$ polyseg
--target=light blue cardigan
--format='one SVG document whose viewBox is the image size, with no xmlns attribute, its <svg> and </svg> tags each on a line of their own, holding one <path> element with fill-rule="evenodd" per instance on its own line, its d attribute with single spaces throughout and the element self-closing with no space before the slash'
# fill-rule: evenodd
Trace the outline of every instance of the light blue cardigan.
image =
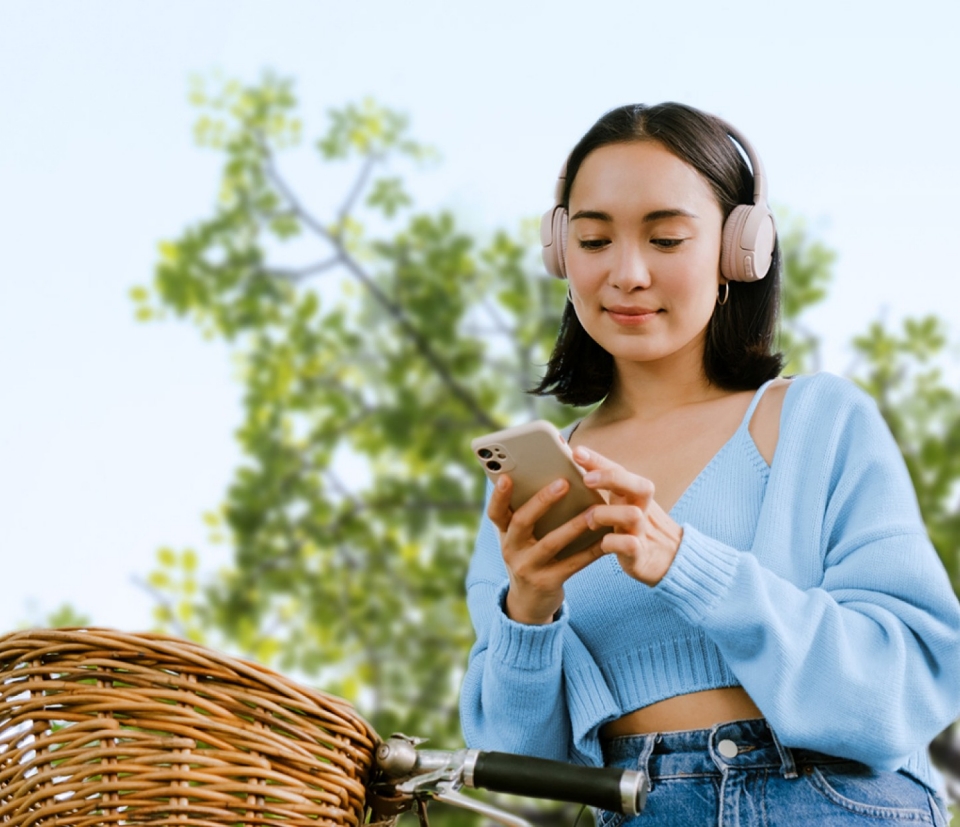
<svg viewBox="0 0 960 827">
<path fill-rule="evenodd" d="M 848 381 L 827 374 L 794 378 L 786 393 L 774 462 L 768 467 L 749 434 L 748 423 L 764 388 L 759 389 L 741 425 L 670 511 L 684 531 L 679 552 L 663 581 L 651 589 L 623 574 L 614 556 L 605 556 L 566 582 L 566 600 L 557 621 L 544 626 L 524 626 L 507 618 L 502 608 L 508 582 L 495 528 L 484 515 L 467 581 L 468 603 L 477 636 L 461 691 L 461 724 L 467 745 L 593 764 L 603 763 L 598 733 L 601 724 L 662 699 L 704 689 L 742 684 L 784 744 L 854 759 L 879 769 L 901 769 L 936 790 L 941 784 L 925 753 L 930 739 L 960 714 L 960 607 L 925 530 L 902 456 L 873 400 Z"/>
</svg>

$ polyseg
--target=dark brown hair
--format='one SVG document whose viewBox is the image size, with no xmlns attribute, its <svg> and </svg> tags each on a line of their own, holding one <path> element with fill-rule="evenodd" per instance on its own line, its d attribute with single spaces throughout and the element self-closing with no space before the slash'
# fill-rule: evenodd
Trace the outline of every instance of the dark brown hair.
<svg viewBox="0 0 960 827">
<path fill-rule="evenodd" d="M 753 175 L 720 119 L 683 104 L 669 102 L 651 106 L 640 104 L 623 106 L 605 113 L 576 145 L 569 156 L 562 204 L 568 208 L 571 188 L 582 162 L 593 150 L 612 144 L 654 140 L 698 171 L 713 189 L 725 220 L 737 204 L 753 204 Z M 728 390 L 749 390 L 778 375 L 783 365 L 782 355 L 774 349 L 779 318 L 781 253 L 777 242 L 768 274 L 757 282 L 730 282 L 728 302 L 717 306 L 707 326 L 703 365 L 709 383 Z M 555 396 L 562 402 L 574 405 L 590 405 L 603 399 L 611 390 L 614 377 L 614 358 L 586 333 L 568 300 L 563 312 L 559 333 L 543 379 L 530 393 Z"/>
</svg>

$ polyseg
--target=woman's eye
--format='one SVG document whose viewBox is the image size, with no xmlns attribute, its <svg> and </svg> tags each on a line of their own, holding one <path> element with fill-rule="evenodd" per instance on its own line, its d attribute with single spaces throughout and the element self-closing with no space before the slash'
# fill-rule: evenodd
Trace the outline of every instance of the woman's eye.
<svg viewBox="0 0 960 827">
<path fill-rule="evenodd" d="M 650 240 L 655 246 L 666 249 L 678 247 L 685 239 L 679 238 L 658 238 Z"/>
<path fill-rule="evenodd" d="M 602 248 L 609 243 L 607 239 L 579 239 L 579 245 L 582 249 L 591 250 L 597 250 Z"/>
</svg>

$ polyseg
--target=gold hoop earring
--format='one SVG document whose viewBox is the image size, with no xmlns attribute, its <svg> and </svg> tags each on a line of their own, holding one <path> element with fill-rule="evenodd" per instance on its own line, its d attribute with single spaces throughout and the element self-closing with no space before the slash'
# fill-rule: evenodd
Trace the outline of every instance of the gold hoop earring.
<svg viewBox="0 0 960 827">
<path fill-rule="evenodd" d="M 724 306 L 727 302 L 729 298 L 729 280 L 722 285 L 723 289 L 722 300 L 720 296 L 720 291 L 718 288 L 717 306 Z"/>
<path fill-rule="evenodd" d="M 568 302 L 571 304 L 573 303 L 573 299 L 571 289 L 569 285 L 568 283 L 568 285 L 566 297 Z"/>
</svg>

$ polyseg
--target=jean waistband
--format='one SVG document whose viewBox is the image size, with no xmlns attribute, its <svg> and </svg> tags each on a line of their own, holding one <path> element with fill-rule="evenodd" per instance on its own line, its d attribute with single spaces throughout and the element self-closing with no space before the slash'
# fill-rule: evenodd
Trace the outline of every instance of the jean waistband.
<svg viewBox="0 0 960 827">
<path fill-rule="evenodd" d="M 622 736 L 607 740 L 603 743 L 605 763 L 612 766 L 629 767 L 646 772 L 651 781 L 663 777 L 719 774 L 735 769 L 778 769 L 786 778 L 796 778 L 799 773 L 798 766 L 840 762 L 844 760 L 812 751 L 786 748 L 763 718 L 717 724 L 709 729 Z"/>
</svg>

